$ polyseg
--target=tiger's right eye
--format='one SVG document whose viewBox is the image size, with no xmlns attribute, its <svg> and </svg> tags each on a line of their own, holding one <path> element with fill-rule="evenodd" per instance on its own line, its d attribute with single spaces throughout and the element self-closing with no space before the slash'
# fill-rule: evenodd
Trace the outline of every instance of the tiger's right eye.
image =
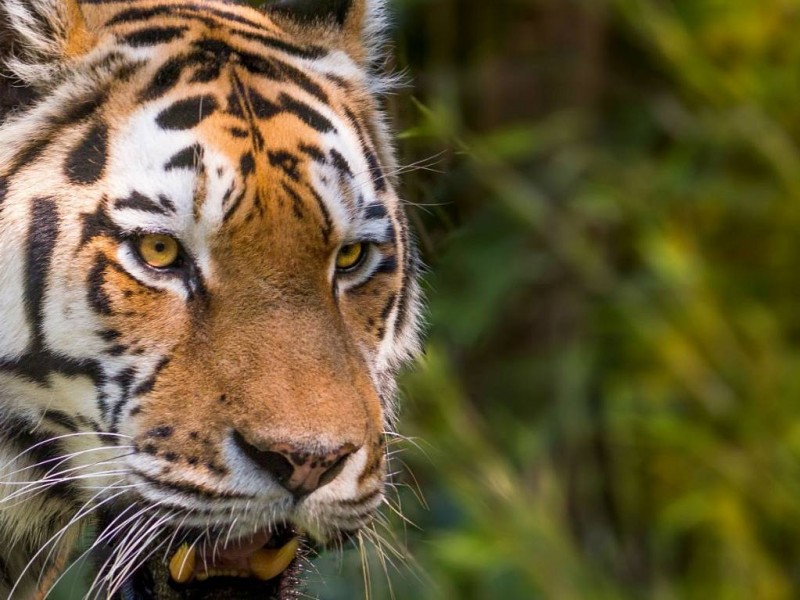
<svg viewBox="0 0 800 600">
<path fill-rule="evenodd" d="M 341 247 L 336 258 L 336 267 L 339 272 L 345 272 L 353 270 L 361 263 L 366 254 L 367 244 L 359 242 L 347 245 Z"/>
<path fill-rule="evenodd" d="M 148 265 L 153 268 L 160 269 L 165 269 L 174 266 L 178 261 L 180 257 L 180 245 L 178 241 L 168 235 L 160 234 L 147 234 L 138 239 L 137 246 L 137 250 L 142 260 Z"/>
</svg>

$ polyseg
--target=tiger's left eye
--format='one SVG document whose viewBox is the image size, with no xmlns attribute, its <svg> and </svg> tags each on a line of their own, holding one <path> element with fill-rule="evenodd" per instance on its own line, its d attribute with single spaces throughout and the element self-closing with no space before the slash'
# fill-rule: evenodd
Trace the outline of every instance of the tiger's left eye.
<svg viewBox="0 0 800 600">
<path fill-rule="evenodd" d="M 360 242 L 343 246 L 340 249 L 336 259 L 336 267 L 338 271 L 343 272 L 351 271 L 360 265 L 366 254 L 367 244 Z"/>
<path fill-rule="evenodd" d="M 180 257 L 180 245 L 177 240 L 167 235 L 161 234 L 149 234 L 141 237 L 137 243 L 137 249 L 139 254 L 143 261 L 151 267 L 158 269 L 165 269 L 175 265 L 178 261 Z"/>
</svg>

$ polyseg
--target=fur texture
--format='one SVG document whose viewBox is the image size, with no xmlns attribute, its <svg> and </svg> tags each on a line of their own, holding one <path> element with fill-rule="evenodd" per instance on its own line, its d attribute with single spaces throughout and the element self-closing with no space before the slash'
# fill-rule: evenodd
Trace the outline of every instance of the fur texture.
<svg viewBox="0 0 800 600">
<path fill-rule="evenodd" d="M 0 101 L 0 537 L 0 596 L 25 599 L 41 589 L 49 568 L 59 563 L 80 527 L 97 513 L 112 515 L 117 544 L 97 585 L 111 595 L 146 557 L 151 541 L 185 528 L 201 528 L 235 537 L 288 522 L 320 541 L 363 527 L 381 503 L 386 467 L 384 436 L 393 421 L 396 370 L 418 352 L 419 298 L 416 253 L 395 187 L 392 149 L 375 92 L 382 87 L 374 69 L 385 14 L 378 0 L 318 1 L 318 19 L 292 1 L 258 10 L 220 0 L 0 0 L 0 51 L 4 66 Z M 292 493 L 260 459 L 270 452 L 282 453 L 297 471 L 330 456 L 343 457 L 328 482 L 301 497 Z M 138 245 L 149 234 L 165 234 L 180 243 L 180 260 L 165 270 L 147 265 Z M 335 267 L 340 248 L 363 243 L 364 259 L 349 271 Z"/>
</svg>

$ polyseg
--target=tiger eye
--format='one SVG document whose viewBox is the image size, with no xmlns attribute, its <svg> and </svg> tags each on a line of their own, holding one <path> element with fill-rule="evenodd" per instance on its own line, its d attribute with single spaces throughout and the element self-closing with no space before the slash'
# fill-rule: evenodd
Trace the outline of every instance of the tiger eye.
<svg viewBox="0 0 800 600">
<path fill-rule="evenodd" d="M 336 259 L 336 268 L 341 271 L 347 271 L 352 269 L 359 265 L 363 258 L 366 252 L 366 245 L 363 243 L 356 243 L 343 246 L 340 249 Z"/>
<path fill-rule="evenodd" d="M 137 247 L 139 254 L 144 262 L 153 268 L 162 269 L 168 268 L 176 263 L 180 254 L 180 245 L 175 239 L 167 235 L 159 234 L 150 234 L 142 236 L 139 240 Z"/>
</svg>

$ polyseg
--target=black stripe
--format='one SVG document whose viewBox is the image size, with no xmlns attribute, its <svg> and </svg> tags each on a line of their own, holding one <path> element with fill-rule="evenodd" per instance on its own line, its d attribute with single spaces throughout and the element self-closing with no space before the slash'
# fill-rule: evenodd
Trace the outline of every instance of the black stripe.
<svg viewBox="0 0 800 600">
<path fill-rule="evenodd" d="M 323 218 L 323 227 L 321 231 L 325 245 L 329 243 L 331 234 L 333 230 L 333 224 L 328 207 L 323 199 L 311 185 L 307 183 L 307 188 L 309 192 L 315 200 L 319 208 Z"/>
<path fill-rule="evenodd" d="M 113 407 L 109 416 L 110 428 L 111 432 L 117 432 L 123 409 L 127 404 L 131 397 L 131 388 L 135 380 L 137 373 L 134 368 L 130 367 L 121 371 L 118 375 L 114 377 L 114 383 L 118 385 L 120 389 L 120 398 Z"/>
<path fill-rule="evenodd" d="M 389 274 L 396 273 L 398 266 L 397 258 L 394 256 L 387 256 L 381 261 L 376 269 L 376 273 Z"/>
<path fill-rule="evenodd" d="M 319 147 L 308 144 L 302 143 L 299 146 L 299 150 L 317 162 L 323 164 L 327 164 L 327 159 L 323 151 Z"/>
<path fill-rule="evenodd" d="M 280 105 L 286 110 L 292 113 L 309 126 L 321 133 L 328 133 L 335 129 L 332 123 L 326 118 L 308 105 L 291 97 L 285 93 L 281 93 L 279 97 Z"/>
<path fill-rule="evenodd" d="M 94 213 L 82 215 L 82 230 L 80 246 L 84 246 L 93 239 L 97 237 L 106 236 L 115 239 L 121 239 L 122 233 L 119 227 L 110 219 L 106 207 L 108 201 L 104 198 Z"/>
<path fill-rule="evenodd" d="M 185 494 L 194 497 L 198 497 L 210 499 L 216 501 L 223 499 L 230 499 L 251 500 L 256 496 L 238 494 L 221 490 L 207 490 L 193 485 L 176 482 L 167 482 L 150 477 L 138 471 L 135 476 L 143 481 L 147 482 L 148 486 L 165 492 L 171 494 Z"/>
<path fill-rule="evenodd" d="M 203 148 L 200 144 L 196 143 L 180 151 L 171 157 L 169 161 L 165 164 L 164 169 L 168 171 L 176 169 L 196 169 L 200 160 L 202 160 Z"/>
<path fill-rule="evenodd" d="M 254 116 L 260 119 L 268 119 L 273 117 L 280 113 L 280 107 L 266 99 L 250 86 L 247 92 L 247 97 L 253 112 Z"/>
<path fill-rule="evenodd" d="M 383 493 L 380 488 L 356 498 L 348 500 L 339 500 L 337 503 L 338 506 L 342 506 L 357 507 L 357 506 L 370 503 Z M 372 475 L 378 469 L 375 469 L 371 472 L 362 474 L 362 477 Z M 377 462 L 378 468 L 381 466 L 381 462 Z"/>
<path fill-rule="evenodd" d="M 185 130 L 194 128 L 205 119 L 212 115 L 216 111 L 218 107 L 216 99 L 211 95 L 199 95 L 178 101 L 162 111 L 158 116 L 156 120 L 157 124 L 162 128 L 168 130 Z"/>
<path fill-rule="evenodd" d="M 109 315 L 113 313 L 111 301 L 103 288 L 105 281 L 105 272 L 110 263 L 104 255 L 97 253 L 94 264 L 90 270 L 87 279 L 87 295 L 90 306 L 99 314 L 104 315 Z"/>
<path fill-rule="evenodd" d="M 409 314 L 409 292 L 412 277 L 416 275 L 418 262 L 418 258 L 416 249 L 414 245 L 414 241 L 409 231 L 406 219 L 400 219 L 400 236 L 404 251 L 403 261 L 404 267 L 403 279 L 401 285 L 397 317 L 395 325 L 395 331 L 400 331 L 405 327 Z"/>
<path fill-rule="evenodd" d="M 135 397 L 141 396 L 149 393 L 154 389 L 158 376 L 169 363 L 171 358 L 167 357 L 163 357 L 159 361 L 150 377 L 149 377 L 134 389 L 132 396 Z"/>
<path fill-rule="evenodd" d="M 298 157 L 286 151 L 268 151 L 268 159 L 271 166 L 279 168 L 291 179 L 294 181 L 300 181 L 300 173 L 298 169 L 299 163 Z"/>
<path fill-rule="evenodd" d="M 282 186 L 283 189 L 292 201 L 293 212 L 295 217 L 302 220 L 304 217 L 303 208 L 303 204 L 301 196 L 293 189 L 287 184 L 283 181 Z"/>
<path fill-rule="evenodd" d="M 86 185 L 96 183 L 102 176 L 105 170 L 107 160 L 108 140 L 108 129 L 105 123 L 99 122 L 93 125 L 82 139 L 68 154 L 64 167 L 66 176 L 73 184 Z"/>
<path fill-rule="evenodd" d="M 135 190 L 128 198 L 118 199 L 114 202 L 114 208 L 120 210 L 128 209 L 137 210 L 143 212 L 165 215 L 169 214 L 168 210 L 164 208 L 161 204 Z"/>
<path fill-rule="evenodd" d="M 98 332 L 98 336 L 105 341 L 112 342 L 118 340 L 123 335 L 119 331 L 111 329 L 107 329 L 102 331 Z"/>
<path fill-rule="evenodd" d="M 275 49 L 304 58 L 315 60 L 325 57 L 328 53 L 327 49 L 319 46 L 307 46 L 301 47 L 270 36 L 235 29 L 231 32 L 237 36 L 259 43 L 270 49 Z"/>
<path fill-rule="evenodd" d="M 50 198 L 39 198 L 33 200 L 28 235 L 28 240 L 26 252 L 26 262 L 27 274 L 25 286 L 25 303 L 28 322 L 32 326 L 34 350 L 39 351 L 44 348 L 43 339 L 44 302 L 47 291 L 47 277 L 50 271 L 60 225 L 58 211 L 55 201 Z"/>
<path fill-rule="evenodd" d="M 233 89 L 228 100 L 230 113 L 247 121 L 250 136 L 257 152 L 262 152 L 265 145 L 265 140 L 257 124 L 258 114 L 271 115 L 277 112 L 270 103 L 251 88 L 246 87 L 237 73 L 233 71 L 232 78 Z"/>
<path fill-rule="evenodd" d="M 2 206 L 6 198 L 8 189 L 7 183 L 7 179 L 3 177 L 0 177 L 0 209 L 2 209 Z"/>
<path fill-rule="evenodd" d="M 252 152 L 248 151 L 241 156 L 240 161 L 240 168 L 241 176 L 244 178 L 248 177 L 255 169 L 255 160 Z"/>
<path fill-rule="evenodd" d="M 216 63 L 220 65 L 234 62 L 244 68 L 252 74 L 263 76 L 275 81 L 293 83 L 323 102 L 327 102 L 328 98 L 322 87 L 311 79 L 305 72 L 275 57 L 260 55 L 233 46 L 221 40 L 205 39 L 194 43 L 195 53 L 189 57 L 192 61 L 198 61 L 202 64 L 208 64 L 208 56 L 213 56 Z"/>
<path fill-rule="evenodd" d="M 57 424 L 71 432 L 78 432 L 80 429 L 75 419 L 61 411 L 49 409 L 44 412 L 44 417 L 49 420 Z"/>
<path fill-rule="evenodd" d="M 210 15 L 229 22 L 228 27 L 233 23 L 253 28 L 257 32 L 249 32 L 233 27 L 231 32 L 252 41 L 257 42 L 269 48 L 279 50 L 302 58 L 315 59 L 321 58 L 327 54 L 327 50 L 320 46 L 311 45 L 305 46 L 300 46 L 263 34 L 264 24 L 229 12 L 213 8 L 207 5 L 193 4 L 186 4 L 178 6 L 165 6 L 150 8 L 135 8 L 120 12 L 107 22 L 108 26 L 124 23 L 149 20 L 155 17 L 164 16 L 198 20 L 213 26 L 218 25 L 204 15 Z"/>
<path fill-rule="evenodd" d="M 226 211 L 223 220 L 225 222 L 229 221 L 234 215 L 245 198 L 246 196 L 246 189 L 242 189 L 238 195 L 234 198 L 229 207 Z"/>
<path fill-rule="evenodd" d="M 76 359 L 53 353 L 41 352 L 30 352 L 17 359 L 0 361 L 0 371 L 7 372 L 26 378 L 42 385 L 46 385 L 50 374 L 57 373 L 69 377 L 85 376 L 93 380 L 96 387 L 102 383 L 104 376 L 97 361 Z"/>
<path fill-rule="evenodd" d="M 179 56 L 171 59 L 164 63 L 158 70 L 148 85 L 139 95 L 139 99 L 143 102 L 152 101 L 162 97 L 176 86 L 179 82 L 184 69 L 192 63 L 186 56 Z"/>
<path fill-rule="evenodd" d="M 353 173 L 348 162 L 340 152 L 335 149 L 331 149 L 330 154 L 333 165 L 339 172 L 342 177 L 353 177 Z"/>
<path fill-rule="evenodd" d="M 378 202 L 377 203 L 373 203 L 366 206 L 364 212 L 364 217 L 369 220 L 384 219 L 388 214 L 386 208 L 382 203 Z"/>
<path fill-rule="evenodd" d="M 393 308 L 397 300 L 397 294 L 391 294 L 383 308 L 380 317 L 384 321 L 386 321 L 390 315 Z"/>
<path fill-rule="evenodd" d="M 386 229 L 384 235 L 384 239 L 382 243 L 387 244 L 395 245 L 397 240 L 396 235 L 396 231 L 393 223 L 391 221 L 387 223 Z"/>
<path fill-rule="evenodd" d="M 177 209 L 173 201 L 164 194 L 160 194 L 158 199 L 161 205 L 168 211 L 172 213 L 177 212 Z"/>
<path fill-rule="evenodd" d="M 156 26 L 135 31 L 122 37 L 123 42 L 134 47 L 144 47 L 157 45 L 171 42 L 182 37 L 182 36 L 189 28 L 184 26 L 178 27 L 164 27 Z"/>
<path fill-rule="evenodd" d="M 364 129 L 360 121 L 350 109 L 345 109 L 346 115 L 356 129 L 357 134 L 362 145 L 369 168 L 373 184 L 378 192 L 383 192 L 387 188 L 383 169 Z"/>
<path fill-rule="evenodd" d="M 382 192 L 386 190 L 386 183 L 382 167 L 381 166 L 375 153 L 363 141 L 365 154 L 368 164 L 370 170 L 370 174 L 374 185 L 377 192 Z"/>
</svg>

